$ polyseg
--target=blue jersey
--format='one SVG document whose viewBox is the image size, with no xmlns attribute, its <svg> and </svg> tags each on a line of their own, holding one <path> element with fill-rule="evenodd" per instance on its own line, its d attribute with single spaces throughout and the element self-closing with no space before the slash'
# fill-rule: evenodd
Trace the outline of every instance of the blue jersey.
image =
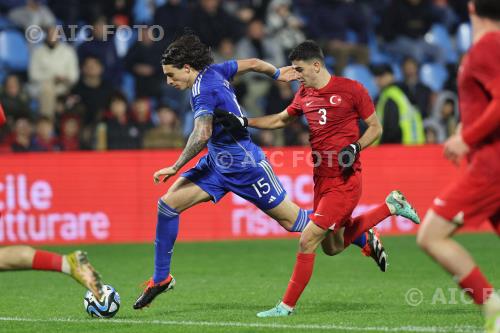
<svg viewBox="0 0 500 333">
<path fill-rule="evenodd" d="M 223 63 L 210 65 L 201 71 L 195 80 L 191 92 L 191 106 L 194 113 L 194 118 L 209 114 L 213 114 L 217 108 L 233 113 L 238 116 L 244 116 L 236 98 L 234 91 L 230 83 L 237 71 L 238 67 L 236 60 L 231 60 Z M 240 173 L 246 169 L 256 167 L 258 163 L 265 158 L 263 151 L 257 145 L 253 143 L 247 130 L 236 135 L 225 130 L 222 125 L 214 123 L 212 135 L 208 143 L 208 150 L 207 161 L 210 166 L 219 172 L 224 174 L 233 173 Z"/>
</svg>

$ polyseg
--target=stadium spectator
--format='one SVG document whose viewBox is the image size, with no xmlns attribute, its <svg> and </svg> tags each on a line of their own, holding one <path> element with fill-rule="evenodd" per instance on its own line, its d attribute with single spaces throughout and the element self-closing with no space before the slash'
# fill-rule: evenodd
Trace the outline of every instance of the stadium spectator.
<svg viewBox="0 0 500 333">
<path fill-rule="evenodd" d="M 97 147 L 100 150 L 138 149 L 142 141 L 139 130 L 134 122 L 130 118 L 126 96 L 119 92 L 115 92 L 111 98 L 109 105 L 109 110 L 106 116 L 105 122 L 97 130 L 99 131 L 98 136 L 105 138 L 105 145 Z"/>
<path fill-rule="evenodd" d="M 62 150 L 67 151 L 75 151 L 81 149 L 80 134 L 81 126 L 79 116 L 67 114 L 62 116 L 60 123 L 60 145 Z"/>
<path fill-rule="evenodd" d="M 426 118 L 430 115 L 431 107 L 432 92 L 431 89 L 421 82 L 419 78 L 419 65 L 416 60 L 408 56 L 403 62 L 402 67 L 403 77 L 403 81 L 399 84 L 411 102 L 418 110 L 421 114 L 422 118 Z"/>
<path fill-rule="evenodd" d="M 448 137 L 455 134 L 459 121 L 458 98 L 456 94 L 452 92 L 448 91 L 443 92 L 439 93 L 433 108 L 432 117 L 438 121 L 444 129 L 446 137 Z"/>
<path fill-rule="evenodd" d="M 78 81 L 79 75 L 78 59 L 75 50 L 67 44 L 59 41 L 58 31 L 54 25 L 46 29 L 47 36 L 44 43 L 33 51 L 30 62 L 29 69 L 29 75 L 32 88 L 32 93 L 38 98 L 40 107 L 39 112 L 43 115 L 54 119 L 55 105 L 57 97 L 67 94 L 73 85 Z"/>
<path fill-rule="evenodd" d="M 386 42 L 385 47 L 388 52 L 393 56 L 401 60 L 405 57 L 411 57 L 415 59 L 420 63 L 429 60 L 444 63 L 446 59 L 444 50 L 437 46 L 426 41 L 424 37 L 434 23 L 439 22 L 439 19 L 433 10 L 430 0 L 400 0 L 398 1 L 392 1 L 381 20 L 381 32 Z"/>
<path fill-rule="evenodd" d="M 269 5 L 267 13 L 266 26 L 269 35 L 275 39 L 275 42 L 279 43 L 286 55 L 297 45 L 305 40 L 305 36 L 302 30 L 304 23 L 298 16 L 294 15 L 291 8 L 292 4 L 292 0 L 272 0 Z"/>
<path fill-rule="evenodd" d="M 308 37 L 318 40 L 322 44 L 326 54 L 334 57 L 334 71 L 337 75 L 341 75 L 345 67 L 349 62 L 352 57 L 356 63 L 368 65 L 369 61 L 368 35 L 371 28 L 370 17 L 363 11 L 358 3 L 352 1 L 340 0 L 304 0 L 300 1 L 302 10 L 307 20 L 307 25 Z M 350 38 L 349 31 L 355 32 L 355 38 Z"/>
<path fill-rule="evenodd" d="M 240 21 L 236 18 L 228 14 L 222 6 L 220 0 L 199 0 L 197 5 L 193 8 L 189 14 L 190 19 L 188 26 L 192 27 L 194 30 L 200 37 L 203 42 L 212 47 L 217 47 L 222 39 L 227 38 L 234 40 L 238 40 L 243 34 L 243 27 Z"/>
<path fill-rule="evenodd" d="M 41 0 L 27 0 L 25 6 L 15 8 L 10 11 L 8 15 L 9 19 L 16 25 L 24 30 L 30 26 L 35 25 L 41 27 L 45 27 L 52 26 L 56 24 L 56 19 L 50 8 L 49 8 L 41 3 Z"/>
<path fill-rule="evenodd" d="M 436 118 L 431 117 L 426 119 L 425 119 L 423 123 L 425 135 L 425 143 L 430 144 L 438 144 L 444 142 L 446 138 L 446 134 L 444 129 L 441 123 Z"/>
<path fill-rule="evenodd" d="M 135 79 L 135 95 L 153 97 L 158 99 L 161 97 L 162 89 L 163 73 L 161 72 L 161 68 L 158 64 L 158 54 L 161 54 L 163 48 L 163 43 L 155 42 L 153 40 L 148 29 L 140 29 L 139 31 L 140 35 L 137 42 L 131 47 L 125 59 L 126 69 L 134 75 Z"/>
<path fill-rule="evenodd" d="M 23 92 L 20 80 L 18 75 L 13 74 L 9 74 L 6 78 L 3 87 L 0 92 L 0 102 L 3 106 L 8 126 L 12 126 L 16 117 L 22 116 L 29 117 L 30 115 L 29 99 L 28 95 Z"/>
<path fill-rule="evenodd" d="M 93 125 L 101 120 L 110 98 L 113 91 L 113 86 L 103 78 L 103 67 L 101 61 L 97 57 L 89 56 L 83 59 L 80 81 L 76 84 L 71 93 L 74 103 L 80 103 L 84 108 L 83 122 L 85 126 Z"/>
<path fill-rule="evenodd" d="M 154 127 L 153 122 L 151 118 L 152 111 L 151 100 L 145 97 L 140 97 L 133 102 L 131 109 L 131 120 L 135 125 L 139 133 L 139 137 L 138 139 L 142 144 L 143 137 L 146 131 Z M 139 143 L 139 147 L 143 147 L 140 145 Z"/>
<path fill-rule="evenodd" d="M 52 119 L 46 116 L 42 116 L 36 121 L 35 130 L 35 135 L 33 139 L 33 145 L 31 149 L 33 151 L 57 151 L 61 150 L 59 140 L 55 133 L 54 124 Z"/>
<path fill-rule="evenodd" d="M 11 150 L 14 152 L 28 152 L 33 150 L 33 139 L 32 135 L 33 131 L 33 126 L 30 118 L 23 116 L 16 118 L 14 125 L 13 136 L 11 146 Z"/>
<path fill-rule="evenodd" d="M 373 72 L 375 76 L 377 85 L 380 89 L 380 94 L 376 106 L 376 112 L 383 126 L 383 132 L 381 137 L 379 143 L 384 144 L 388 143 L 411 144 L 422 144 L 425 140 L 423 128 L 422 118 L 419 112 L 414 108 L 409 99 L 401 88 L 396 84 L 393 71 L 390 65 L 379 65 L 373 67 Z"/>
<path fill-rule="evenodd" d="M 286 64 L 283 50 L 279 44 L 272 38 L 266 34 L 264 25 L 262 21 L 258 19 L 254 19 L 248 26 L 247 32 L 246 36 L 239 41 L 236 46 L 236 59 L 253 58 L 258 58 L 263 59 L 280 67 Z M 246 93 L 243 98 L 243 104 L 249 115 L 258 116 L 264 113 L 261 102 L 267 93 L 270 87 L 270 81 L 258 74 L 250 74 L 240 79 L 245 83 Z"/>
<path fill-rule="evenodd" d="M 189 11 L 184 0 L 169 0 L 155 10 L 153 22 L 154 25 L 158 25 L 162 27 L 164 31 L 164 37 L 163 42 L 170 43 L 177 36 L 181 34 L 185 27 L 189 19 Z"/>
<path fill-rule="evenodd" d="M 77 51 L 80 62 L 84 59 L 90 56 L 98 58 L 103 66 L 104 70 L 103 74 L 104 78 L 115 85 L 119 85 L 121 83 L 122 73 L 122 62 L 118 55 L 114 41 L 112 32 L 105 16 L 99 16 L 94 19 L 92 26 L 92 36 L 89 36 L 90 40 L 85 41 L 79 46 Z"/>
<path fill-rule="evenodd" d="M 235 58 L 235 46 L 234 42 L 230 39 L 228 38 L 224 38 L 219 44 L 217 48 L 214 53 L 214 61 L 219 62 L 223 62 Z"/>
<path fill-rule="evenodd" d="M 157 127 L 147 130 L 143 139 L 143 147 L 147 149 L 174 148 L 180 148 L 184 146 L 185 141 L 180 128 L 180 122 L 175 112 L 167 106 L 163 105 L 157 109 L 157 114 L 159 123 Z"/>
</svg>

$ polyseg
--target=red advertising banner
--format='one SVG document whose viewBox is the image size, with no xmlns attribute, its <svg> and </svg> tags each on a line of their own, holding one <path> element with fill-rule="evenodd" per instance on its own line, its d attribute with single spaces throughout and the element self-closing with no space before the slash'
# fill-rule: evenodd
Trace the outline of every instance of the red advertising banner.
<svg viewBox="0 0 500 333">
<path fill-rule="evenodd" d="M 6 154 L 0 157 L 0 244 L 28 243 L 32 244 L 150 242 L 154 240 L 157 201 L 171 183 L 154 185 L 152 175 L 157 169 L 170 165 L 178 158 L 179 150 L 162 151 L 99 152 Z M 354 215 L 360 214 L 383 200 L 392 189 L 401 189 L 412 202 L 422 217 L 437 193 L 459 173 L 458 169 L 442 158 L 442 148 L 438 146 L 408 147 L 396 146 L 384 146 L 367 149 L 362 155 L 363 171 L 363 195 Z M 216 205 L 210 202 L 201 204 L 182 213 L 179 239 L 184 241 L 286 237 L 297 236 L 287 232 L 253 205 L 230 193 Z M 313 200 L 312 165 L 310 161 L 310 151 L 306 148 L 278 148 L 265 150 L 269 160 L 291 199 L 304 208 L 311 208 Z M 379 230 L 385 234 L 415 233 L 418 228 L 405 219 L 393 217 L 379 224 Z M 490 230 L 485 223 L 481 230 Z"/>
</svg>

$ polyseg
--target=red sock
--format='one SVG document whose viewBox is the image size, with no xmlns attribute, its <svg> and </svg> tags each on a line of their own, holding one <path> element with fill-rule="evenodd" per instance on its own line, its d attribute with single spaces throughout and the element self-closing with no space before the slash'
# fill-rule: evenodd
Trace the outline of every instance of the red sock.
<svg viewBox="0 0 500 333">
<path fill-rule="evenodd" d="M 51 252 L 39 250 L 36 250 L 33 260 L 32 267 L 33 270 L 41 270 L 58 271 L 62 271 L 62 256 L 58 254 Z"/>
<path fill-rule="evenodd" d="M 387 205 L 384 203 L 377 207 L 361 215 L 354 218 L 353 223 L 349 226 L 345 228 L 344 235 L 344 248 L 346 248 L 356 239 L 371 228 L 383 220 L 392 215 Z"/>
<path fill-rule="evenodd" d="M 489 297 L 493 291 L 493 287 L 487 280 L 478 267 L 475 267 L 468 275 L 459 282 L 460 287 L 473 299 L 475 303 L 480 305 L 484 304 Z"/>
<path fill-rule="evenodd" d="M 298 253 L 296 262 L 292 276 L 290 280 L 285 294 L 283 298 L 282 302 L 291 307 L 295 307 L 296 304 L 300 296 L 307 285 L 312 275 L 315 257 L 314 253 L 309 254 L 303 253 Z"/>
</svg>

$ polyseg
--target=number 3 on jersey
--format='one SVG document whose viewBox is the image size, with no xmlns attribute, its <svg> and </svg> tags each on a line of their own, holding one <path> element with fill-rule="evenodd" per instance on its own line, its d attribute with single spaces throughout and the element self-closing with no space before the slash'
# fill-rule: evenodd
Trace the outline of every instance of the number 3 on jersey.
<svg viewBox="0 0 500 333">
<path fill-rule="evenodd" d="M 320 115 L 319 124 L 321 125 L 325 125 L 326 123 L 326 111 L 327 113 L 326 109 L 322 108 L 323 109 L 319 109 L 318 112 Z"/>
</svg>

